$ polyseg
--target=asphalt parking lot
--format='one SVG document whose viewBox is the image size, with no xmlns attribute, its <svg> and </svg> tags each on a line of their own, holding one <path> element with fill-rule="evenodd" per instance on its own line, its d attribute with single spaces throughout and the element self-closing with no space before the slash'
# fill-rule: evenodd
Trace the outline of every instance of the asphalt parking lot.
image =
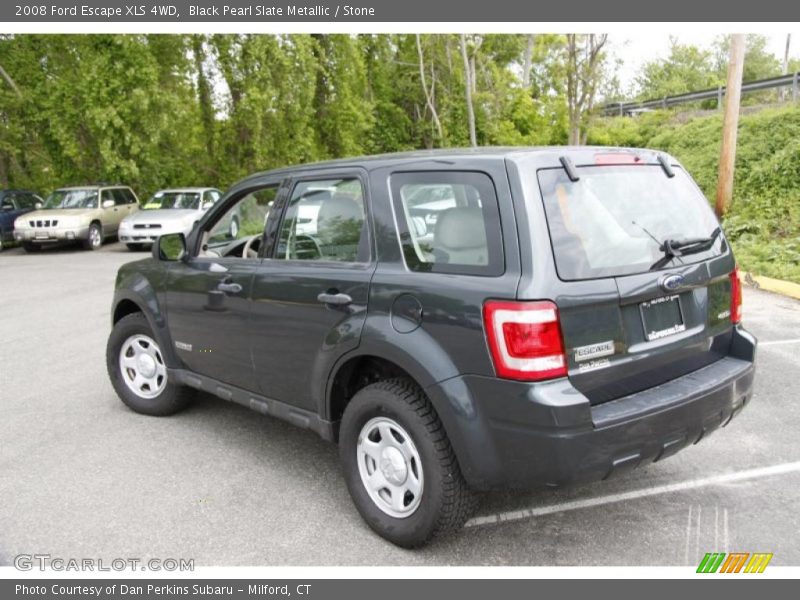
<svg viewBox="0 0 800 600">
<path fill-rule="evenodd" d="M 622 478 L 598 484 L 531 492 L 497 492 L 486 495 L 477 515 L 463 531 L 415 552 L 398 549 L 373 534 L 361 521 L 342 481 L 335 447 L 310 433 L 211 397 L 201 397 L 189 410 L 167 419 L 135 415 L 118 400 L 107 378 L 104 356 L 114 278 L 119 265 L 148 255 L 130 253 L 122 244 L 110 244 L 95 253 L 74 249 L 54 249 L 30 256 L 15 248 L 0 254 L 0 565 L 9 565 L 16 554 L 48 553 L 59 557 L 154 557 L 192 558 L 199 565 L 696 565 L 707 551 L 773 552 L 773 565 L 800 565 L 800 346 L 800 302 L 754 290 L 745 290 L 745 324 L 760 340 L 756 391 L 750 406 L 726 428 L 668 460 L 639 469 Z"/>
</svg>

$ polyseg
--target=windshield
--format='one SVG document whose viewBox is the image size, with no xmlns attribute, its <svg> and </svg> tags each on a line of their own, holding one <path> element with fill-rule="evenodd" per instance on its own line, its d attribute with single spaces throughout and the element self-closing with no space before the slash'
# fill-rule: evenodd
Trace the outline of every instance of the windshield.
<svg viewBox="0 0 800 600">
<path fill-rule="evenodd" d="M 668 240 L 676 243 L 714 236 L 718 224 L 706 199 L 684 171 L 676 168 L 674 177 L 668 178 L 660 166 L 599 166 L 578 168 L 579 181 L 572 182 L 563 168 L 540 170 L 538 174 L 559 277 L 565 280 L 574 280 L 626 275 L 683 264 L 699 262 L 722 252 L 724 241 L 720 235 L 702 251 L 681 256 L 665 256 L 664 245 Z"/>
<path fill-rule="evenodd" d="M 158 192 L 144 206 L 144 210 L 157 209 L 200 209 L 201 194 L 197 192 Z"/>
<path fill-rule="evenodd" d="M 53 209 L 57 208 L 66 209 L 98 208 L 97 197 L 97 190 L 89 189 L 77 189 L 75 190 L 57 190 L 50 194 L 45 203 L 44 208 L 49 209 Z"/>
</svg>

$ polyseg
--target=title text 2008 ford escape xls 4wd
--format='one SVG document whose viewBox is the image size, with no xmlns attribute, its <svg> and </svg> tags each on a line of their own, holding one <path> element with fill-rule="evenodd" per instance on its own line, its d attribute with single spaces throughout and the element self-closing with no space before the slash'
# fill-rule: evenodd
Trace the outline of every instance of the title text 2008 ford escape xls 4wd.
<svg viewBox="0 0 800 600">
<path fill-rule="evenodd" d="M 162 416 L 183 408 L 197 388 L 309 429 L 339 444 L 345 478 L 358 511 L 375 531 L 399 545 L 414 546 L 465 522 L 473 506 L 473 490 L 501 486 L 553 485 L 606 478 L 636 466 L 663 459 L 727 424 L 751 397 L 756 340 L 740 326 L 741 290 L 730 247 L 700 190 L 675 159 L 653 151 L 599 148 L 544 148 L 422 152 L 337 161 L 262 173 L 236 184 L 200 221 L 186 240 L 181 233 L 161 237 L 154 245 L 153 258 L 124 265 L 118 272 L 106 364 L 120 399 L 137 412 Z M 233 213 L 241 224 L 233 238 L 228 224 Z"/>
</svg>

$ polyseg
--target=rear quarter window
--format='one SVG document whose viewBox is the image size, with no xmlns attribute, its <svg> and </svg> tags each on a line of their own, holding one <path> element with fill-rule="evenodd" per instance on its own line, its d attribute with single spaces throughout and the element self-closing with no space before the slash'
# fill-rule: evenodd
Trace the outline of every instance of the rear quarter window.
<svg viewBox="0 0 800 600">
<path fill-rule="evenodd" d="M 407 266 L 412 271 L 493 276 L 503 275 L 504 261 L 498 203 L 493 181 L 486 173 L 448 171 L 443 172 L 408 172 L 392 174 L 390 182 L 393 202 L 398 224 L 398 234 Z"/>
</svg>

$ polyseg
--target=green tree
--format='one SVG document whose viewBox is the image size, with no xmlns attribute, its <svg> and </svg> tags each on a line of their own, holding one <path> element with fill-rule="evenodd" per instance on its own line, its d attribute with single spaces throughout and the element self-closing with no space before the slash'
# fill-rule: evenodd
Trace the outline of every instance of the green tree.
<svg viewBox="0 0 800 600">
<path fill-rule="evenodd" d="M 767 50 L 768 40 L 766 36 L 757 34 L 747 34 L 746 39 L 743 74 L 743 81 L 745 82 L 768 78 L 780 75 L 782 70 L 780 59 Z M 730 44 L 730 35 L 717 37 L 714 43 L 714 52 L 717 74 L 721 81 L 726 81 Z"/>
<path fill-rule="evenodd" d="M 713 53 L 695 46 L 679 44 L 676 38 L 670 38 L 670 52 L 667 58 L 651 61 L 643 65 L 636 79 L 639 97 L 643 99 L 654 99 L 716 87 L 723 81 L 720 77 Z"/>
</svg>

